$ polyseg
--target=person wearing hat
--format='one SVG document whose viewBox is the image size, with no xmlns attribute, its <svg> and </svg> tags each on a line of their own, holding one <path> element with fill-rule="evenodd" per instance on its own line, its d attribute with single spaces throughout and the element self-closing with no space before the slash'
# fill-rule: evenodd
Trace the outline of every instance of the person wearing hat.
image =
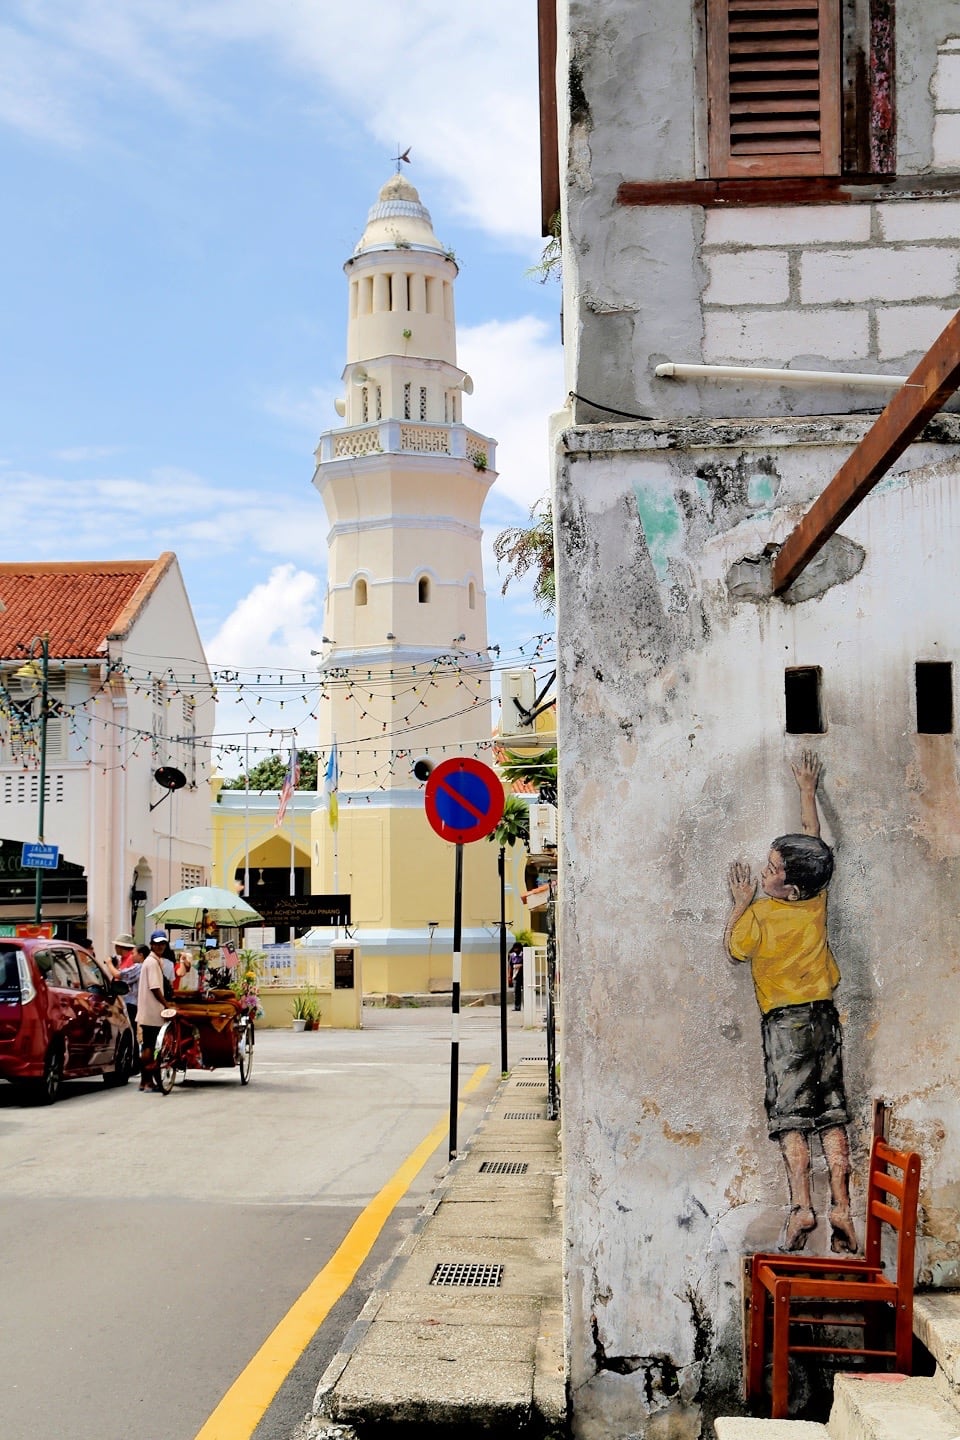
<svg viewBox="0 0 960 1440">
<path fill-rule="evenodd" d="M 141 959 L 132 935 L 125 932 L 114 939 L 114 956 L 111 965 L 110 976 L 126 987 L 126 992 L 123 997 L 134 1035 L 134 1065 L 131 1073 L 137 1073 L 139 1066 L 139 1047 L 136 1042 L 137 1026 L 137 994 L 141 963 Z"/>
<path fill-rule="evenodd" d="M 176 970 L 175 959 L 167 933 L 164 929 L 156 929 L 149 937 L 150 951 L 159 959 L 164 979 L 164 994 L 168 1000 L 173 996 Z"/>
<path fill-rule="evenodd" d="M 137 998 L 137 1021 L 141 1043 L 140 1059 L 141 1065 L 140 1091 L 159 1090 L 156 1061 L 156 1042 L 162 1023 L 162 1012 L 166 1004 L 163 961 L 168 945 L 166 932 L 158 929 L 150 935 L 150 950 L 140 970 Z"/>
</svg>

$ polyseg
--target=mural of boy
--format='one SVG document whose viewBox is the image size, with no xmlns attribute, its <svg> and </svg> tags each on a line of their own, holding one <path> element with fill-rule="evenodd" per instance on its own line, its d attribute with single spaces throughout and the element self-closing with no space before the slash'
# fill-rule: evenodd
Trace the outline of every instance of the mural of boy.
<svg viewBox="0 0 960 1440">
<path fill-rule="evenodd" d="M 764 898 L 756 898 L 756 885 L 749 866 L 735 861 L 727 874 L 733 905 L 725 930 L 725 945 L 732 961 L 749 962 L 760 1011 L 766 1082 L 765 1101 L 769 1136 L 779 1142 L 786 1169 L 790 1206 L 778 1247 L 783 1252 L 801 1251 L 818 1222 L 812 1205 L 810 1135 L 817 1131 L 829 1171 L 831 1250 L 855 1254 L 858 1244 L 851 1214 L 849 1186 L 850 1154 L 846 1128 L 849 1118 L 843 1078 L 841 1025 L 832 997 L 841 976 L 827 940 L 827 890 L 833 871 L 833 853 L 821 837 L 816 794 L 821 771 L 818 755 L 806 749 L 792 769 L 800 794 L 801 833 L 775 838 L 759 880 Z"/>
</svg>

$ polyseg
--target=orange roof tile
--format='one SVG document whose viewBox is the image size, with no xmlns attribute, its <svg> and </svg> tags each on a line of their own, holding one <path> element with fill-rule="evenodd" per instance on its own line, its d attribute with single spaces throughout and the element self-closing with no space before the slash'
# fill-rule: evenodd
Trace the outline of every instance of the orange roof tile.
<svg viewBox="0 0 960 1440">
<path fill-rule="evenodd" d="M 0 563 L 0 658 L 19 658 L 37 635 L 49 633 L 49 653 L 52 658 L 94 658 L 104 652 L 108 635 L 125 633 L 150 593 L 176 557 L 167 551 L 156 560 L 88 562 Z"/>
</svg>

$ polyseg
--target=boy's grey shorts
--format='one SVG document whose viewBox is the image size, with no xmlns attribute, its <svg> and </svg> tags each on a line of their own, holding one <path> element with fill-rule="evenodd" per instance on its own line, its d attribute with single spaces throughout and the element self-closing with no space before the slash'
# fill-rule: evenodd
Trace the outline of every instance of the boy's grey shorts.
<svg viewBox="0 0 960 1440">
<path fill-rule="evenodd" d="M 838 1014 L 833 1001 L 817 1001 L 773 1010 L 761 1017 L 766 1089 L 765 1102 L 769 1135 L 774 1138 L 784 1131 L 794 1130 L 805 1132 L 849 1124 L 842 1065 L 842 1033 Z"/>
</svg>

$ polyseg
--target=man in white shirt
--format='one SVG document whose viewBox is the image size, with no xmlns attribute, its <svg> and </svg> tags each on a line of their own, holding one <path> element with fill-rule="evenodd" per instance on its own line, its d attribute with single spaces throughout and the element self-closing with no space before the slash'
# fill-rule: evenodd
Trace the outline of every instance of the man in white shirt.
<svg viewBox="0 0 960 1440">
<path fill-rule="evenodd" d="M 165 1005 L 163 972 L 160 959 L 152 946 L 151 951 L 145 959 L 140 974 L 137 999 L 137 1021 L 141 1036 L 141 1091 L 159 1091 L 156 1062 L 156 1040 L 162 1024 L 161 1013 Z"/>
</svg>

